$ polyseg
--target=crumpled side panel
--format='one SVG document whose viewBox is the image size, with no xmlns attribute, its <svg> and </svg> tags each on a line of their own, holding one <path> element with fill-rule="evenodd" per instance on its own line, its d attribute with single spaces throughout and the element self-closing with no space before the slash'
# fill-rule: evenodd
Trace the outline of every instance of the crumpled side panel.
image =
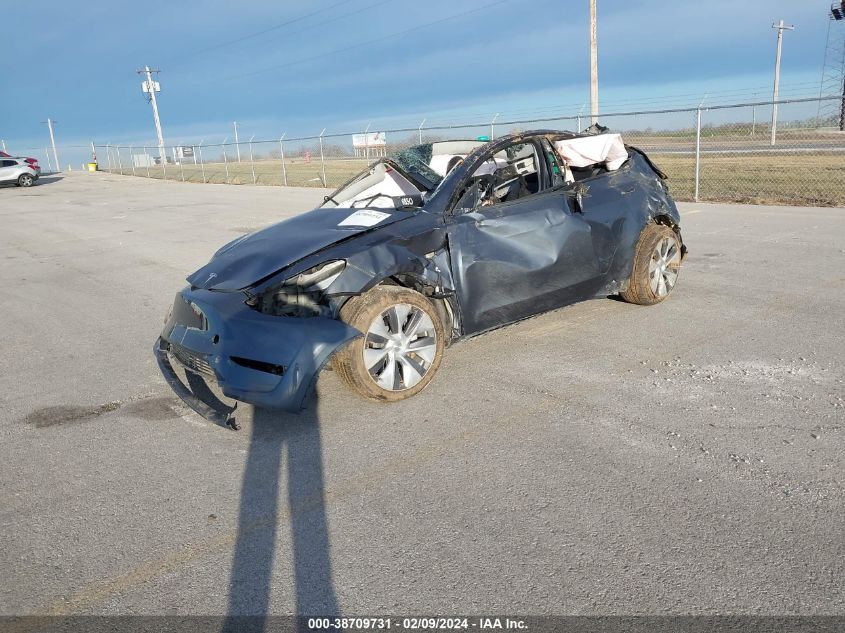
<svg viewBox="0 0 845 633">
<path fill-rule="evenodd" d="M 472 333 L 507 323 L 556 306 L 572 292 L 572 288 L 598 276 L 598 263 L 592 245 L 590 226 L 581 217 L 566 210 L 571 195 L 564 190 L 524 198 L 512 203 L 455 216 L 450 239 L 453 273 L 455 277 L 465 333 Z"/>
<path fill-rule="evenodd" d="M 620 169 L 552 191 L 522 198 L 512 203 L 483 208 L 453 218 L 450 239 L 453 270 L 465 334 L 473 334 L 574 302 L 616 292 L 627 287 L 637 242 L 642 229 L 657 217 L 666 217 L 676 224 L 679 220 L 677 209 L 664 190 L 659 177 L 640 153 L 633 149 L 628 163 Z"/>
</svg>

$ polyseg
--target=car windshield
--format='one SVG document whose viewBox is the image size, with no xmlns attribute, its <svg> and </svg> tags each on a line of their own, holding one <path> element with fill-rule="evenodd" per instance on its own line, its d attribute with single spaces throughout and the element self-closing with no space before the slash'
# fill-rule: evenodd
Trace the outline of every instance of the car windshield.
<svg viewBox="0 0 845 633">
<path fill-rule="evenodd" d="M 421 206 L 425 197 L 436 188 L 446 175 L 472 151 L 482 145 L 485 141 L 440 141 L 432 143 L 420 144 L 402 149 L 379 161 L 336 190 L 332 195 L 327 197 L 324 206 L 332 206 L 356 208 L 390 208 L 397 209 Z"/>
<path fill-rule="evenodd" d="M 429 191 L 434 189 L 443 178 L 444 174 L 439 174 L 431 167 L 431 163 L 433 154 L 433 144 L 429 143 L 427 144 L 415 145 L 393 153 L 390 157 L 396 164 L 421 184 Z"/>
<path fill-rule="evenodd" d="M 382 208 L 391 209 L 421 207 L 423 193 L 427 190 L 422 183 L 416 184 L 409 173 L 406 177 L 399 165 L 388 159 L 382 159 L 339 188 L 325 199 L 324 207 L 365 208 Z"/>
</svg>

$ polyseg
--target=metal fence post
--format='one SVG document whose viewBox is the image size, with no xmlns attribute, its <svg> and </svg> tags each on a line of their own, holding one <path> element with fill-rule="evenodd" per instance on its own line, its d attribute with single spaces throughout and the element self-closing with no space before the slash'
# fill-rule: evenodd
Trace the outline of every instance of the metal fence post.
<svg viewBox="0 0 845 633">
<path fill-rule="evenodd" d="M 255 135 L 253 134 L 248 142 L 250 158 L 252 177 L 254 185 L 257 184 L 255 171 L 253 151 L 253 142 Z"/>
<path fill-rule="evenodd" d="M 752 98 L 755 103 L 752 106 L 752 121 L 751 136 L 754 137 L 756 130 L 756 106 L 757 96 L 755 93 Z"/>
<path fill-rule="evenodd" d="M 132 164 L 132 175 L 134 176 L 136 175 L 135 170 L 135 163 L 134 159 L 133 146 L 129 146 L 129 157 Z"/>
<path fill-rule="evenodd" d="M 494 140 L 495 137 L 494 132 L 494 128 L 495 122 L 500 115 L 500 113 L 496 113 L 491 122 L 491 126 L 490 141 Z"/>
<path fill-rule="evenodd" d="M 327 129 L 324 127 L 319 136 L 320 152 L 321 163 L 322 181 L 323 186 L 326 187 L 327 185 L 325 173 L 325 165 L 323 149 L 323 135 Z"/>
<path fill-rule="evenodd" d="M 222 146 L 223 148 L 224 166 L 225 170 L 226 184 L 230 184 L 229 179 L 228 161 L 227 156 L 226 144 L 228 140 L 228 137 L 226 137 L 223 142 Z"/>
<path fill-rule="evenodd" d="M 423 126 L 426 121 L 425 117 L 421 122 L 418 128 L 419 136 L 419 143 L 422 144 L 422 130 Z"/>
<path fill-rule="evenodd" d="M 845 131 L 845 81 L 843 84 L 843 95 L 840 101 L 839 124 L 839 131 Z"/>
<path fill-rule="evenodd" d="M 701 107 L 698 107 L 696 113 L 696 139 L 695 162 L 695 173 L 694 196 L 694 201 L 699 202 L 700 168 L 700 152 L 701 130 Z"/>
<path fill-rule="evenodd" d="M 202 153 L 202 147 L 204 140 L 203 138 L 199 143 L 198 150 L 200 161 L 202 179 L 203 183 L 206 183 L 204 168 L 204 163 Z"/>
<path fill-rule="evenodd" d="M 44 147 L 45 155 L 47 160 L 47 164 L 50 171 L 51 172 L 53 172 L 53 170 L 49 152 L 46 147 L 45 149 Z"/>
<path fill-rule="evenodd" d="M 117 149 L 117 155 L 119 168 L 119 172 L 122 176 L 123 175 L 122 168 L 122 160 L 120 152 L 120 147 L 118 144 Z"/>
<path fill-rule="evenodd" d="M 286 132 L 280 137 L 279 142 L 280 150 L 282 166 L 283 180 L 284 186 L 288 185 L 286 169 L 284 151 L 283 146 L 283 142 Z"/>
<path fill-rule="evenodd" d="M 145 158 L 144 163 L 145 164 L 146 176 L 148 179 L 150 176 L 150 168 L 149 170 L 150 164 L 149 166 L 150 161 L 148 153 L 148 150 L 146 146 L 143 146 L 143 150 Z"/>
<path fill-rule="evenodd" d="M 368 166 L 370 165 L 369 154 L 369 141 L 368 132 L 372 122 L 369 122 L 366 128 L 364 133 L 365 139 L 365 158 Z M 325 181 L 324 184 L 325 187 Z"/>
<path fill-rule="evenodd" d="M 183 146 L 181 140 L 179 144 L 180 149 L 178 158 L 179 158 L 180 173 L 182 182 L 185 181 L 183 165 L 184 159 L 184 155 L 181 149 Z M 174 146 L 173 151 L 175 161 L 177 157 L 176 149 Z"/>
</svg>

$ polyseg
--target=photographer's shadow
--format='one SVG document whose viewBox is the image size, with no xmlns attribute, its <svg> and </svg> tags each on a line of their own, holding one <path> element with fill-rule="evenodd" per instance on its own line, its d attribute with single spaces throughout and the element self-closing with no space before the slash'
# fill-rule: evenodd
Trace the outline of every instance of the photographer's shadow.
<svg viewBox="0 0 845 633">
<path fill-rule="evenodd" d="M 241 491 L 237 535 L 234 547 L 225 631 L 263 630 L 271 608 L 274 562 L 277 545 L 280 517 L 287 516 L 290 524 L 296 615 L 339 615 L 339 610 L 332 581 L 329 538 L 326 515 L 321 440 L 316 395 L 312 394 L 305 410 L 298 415 L 255 408 Z M 279 499 L 283 461 L 287 472 L 287 509 Z M 280 583 L 289 575 L 282 568 Z"/>
</svg>

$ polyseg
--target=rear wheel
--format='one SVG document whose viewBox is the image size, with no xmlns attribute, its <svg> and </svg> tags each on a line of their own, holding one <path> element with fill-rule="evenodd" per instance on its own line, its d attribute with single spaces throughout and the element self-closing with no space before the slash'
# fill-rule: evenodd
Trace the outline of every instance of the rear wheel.
<svg viewBox="0 0 845 633">
<path fill-rule="evenodd" d="M 34 183 L 34 179 L 32 175 L 28 174 L 23 174 L 18 177 L 17 184 L 22 187 L 31 187 Z"/>
<path fill-rule="evenodd" d="M 650 224 L 642 231 L 636 249 L 630 283 L 628 289 L 620 294 L 627 302 L 643 305 L 653 305 L 666 299 L 676 284 L 682 259 L 681 244 L 677 234 L 668 225 Z"/>
<path fill-rule="evenodd" d="M 366 294 L 350 299 L 340 312 L 340 319 L 365 334 L 335 354 L 333 366 L 343 381 L 356 393 L 368 399 L 393 402 L 413 396 L 427 386 L 440 364 L 445 343 L 443 326 L 432 303 L 422 295 L 412 290 L 396 286 L 378 286 Z"/>
</svg>

